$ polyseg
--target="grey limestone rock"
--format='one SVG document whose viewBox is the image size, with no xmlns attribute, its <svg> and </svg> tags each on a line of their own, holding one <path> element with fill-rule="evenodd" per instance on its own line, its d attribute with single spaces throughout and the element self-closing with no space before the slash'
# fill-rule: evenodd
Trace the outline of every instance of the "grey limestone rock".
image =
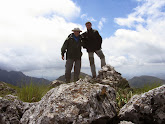
<svg viewBox="0 0 165 124">
<path fill-rule="evenodd" d="M 5 96 L 3 99 L 1 96 L 0 103 L 0 124 L 20 124 L 20 120 L 25 111 L 30 108 L 33 104 L 29 103 L 25 103 L 19 100 L 18 100 L 16 96 L 8 95 L 9 96 Z"/>
<path fill-rule="evenodd" d="M 109 65 L 106 65 L 102 67 L 102 68 L 98 73 L 97 79 L 98 80 L 94 81 L 102 84 L 110 85 L 112 87 L 129 88 L 130 88 L 129 84 L 127 80 L 121 76 L 121 74 L 114 69 L 115 68 Z"/>
<path fill-rule="evenodd" d="M 130 101 L 125 105 L 122 107 L 119 113 L 119 115 L 120 119 L 127 120 L 131 121 L 137 124 L 145 124 L 149 123 L 160 124 L 165 124 L 165 85 L 159 87 L 149 91 L 145 93 L 140 95 L 136 95 L 132 97 Z"/>
<path fill-rule="evenodd" d="M 53 124 L 88 124 L 99 121 L 103 124 L 106 124 L 107 121 L 115 116 L 116 116 L 116 106 L 117 108 L 115 90 L 111 87 L 107 85 L 103 85 L 98 83 L 94 84 L 92 84 L 84 80 L 79 80 L 79 81 L 67 84 L 62 84 L 59 86 L 50 90 L 36 105 L 31 107 L 30 109 L 25 112 L 21 120 L 21 124 L 48 124 L 46 123 Z"/>
</svg>

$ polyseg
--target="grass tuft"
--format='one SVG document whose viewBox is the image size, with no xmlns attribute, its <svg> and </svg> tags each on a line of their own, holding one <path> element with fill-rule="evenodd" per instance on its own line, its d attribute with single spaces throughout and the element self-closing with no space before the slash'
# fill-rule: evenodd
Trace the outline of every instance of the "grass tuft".
<svg viewBox="0 0 165 124">
<path fill-rule="evenodd" d="M 47 93 L 47 90 L 48 92 L 50 88 L 46 85 L 44 85 L 36 84 L 32 82 L 29 84 L 24 85 L 19 89 L 18 90 L 17 97 L 18 95 L 19 99 L 25 102 L 36 102 L 40 101 L 43 96 Z"/>
</svg>

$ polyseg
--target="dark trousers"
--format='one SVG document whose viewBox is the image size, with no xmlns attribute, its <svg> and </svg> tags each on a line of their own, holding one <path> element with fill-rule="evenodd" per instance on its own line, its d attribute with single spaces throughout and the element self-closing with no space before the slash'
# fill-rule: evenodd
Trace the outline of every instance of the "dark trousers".
<svg viewBox="0 0 165 124">
<path fill-rule="evenodd" d="M 97 77 L 96 76 L 96 72 L 94 58 L 94 52 L 90 52 L 88 53 L 90 65 L 93 78 Z M 106 65 L 105 58 L 104 54 L 103 54 L 102 50 L 99 50 L 95 51 L 95 52 L 100 59 L 101 61 L 101 67 L 105 66 Z"/>
<path fill-rule="evenodd" d="M 80 59 L 76 60 L 72 59 L 67 59 L 65 67 L 66 68 L 65 71 L 65 75 L 66 83 L 69 83 L 71 78 L 71 71 L 74 63 L 74 81 L 76 81 L 80 78 L 79 77 L 81 66 L 81 60 Z"/>
</svg>

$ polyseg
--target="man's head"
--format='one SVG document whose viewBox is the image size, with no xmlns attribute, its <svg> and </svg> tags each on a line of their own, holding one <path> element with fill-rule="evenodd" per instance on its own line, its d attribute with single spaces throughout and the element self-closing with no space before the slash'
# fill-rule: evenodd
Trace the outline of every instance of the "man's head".
<svg viewBox="0 0 165 124">
<path fill-rule="evenodd" d="M 91 22 L 87 22 L 85 23 L 87 30 L 90 30 L 92 27 L 92 23 Z"/>
<path fill-rule="evenodd" d="M 80 32 L 82 32 L 79 28 L 75 28 L 72 30 L 74 34 L 76 37 L 80 35 Z"/>
</svg>

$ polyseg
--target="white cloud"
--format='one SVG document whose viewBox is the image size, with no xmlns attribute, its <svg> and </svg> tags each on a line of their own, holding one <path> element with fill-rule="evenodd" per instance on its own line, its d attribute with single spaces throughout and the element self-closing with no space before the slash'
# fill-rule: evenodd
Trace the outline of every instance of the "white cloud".
<svg viewBox="0 0 165 124">
<path fill-rule="evenodd" d="M 123 26 L 134 27 L 135 25 L 135 23 L 140 23 L 144 22 L 144 19 L 140 17 L 134 17 L 134 15 L 129 15 L 128 18 L 115 18 L 115 22 L 119 25 Z"/>
<path fill-rule="evenodd" d="M 28 71 L 40 70 L 42 71 L 50 68 L 55 70 L 61 67 L 65 68 L 65 61 L 61 60 L 60 50 L 63 43 L 65 39 L 69 34 L 74 27 L 78 27 L 82 29 L 81 25 L 70 22 L 71 19 L 74 18 L 80 14 L 80 8 L 74 3 L 70 0 L 34 0 L 36 1 L 30 0 L 6 0 L 0 2 L 0 44 L 0 68 L 2 69 L 22 71 L 28 73 Z M 41 75 L 39 73 L 33 76 Z"/>
<path fill-rule="evenodd" d="M 117 56 L 119 57 L 113 56 L 109 56 L 108 63 L 109 63 L 116 67 L 117 66 L 121 66 L 126 63 L 127 63 L 128 60 L 127 59 L 125 56 Z"/>
<path fill-rule="evenodd" d="M 137 7 L 133 13 L 129 14 L 127 18 L 117 18 L 116 17 L 115 22 L 121 26 L 124 26 L 124 27 L 117 30 L 116 31 L 113 36 L 112 36 L 103 40 L 103 49 L 107 57 L 108 56 L 109 57 L 108 62 L 119 69 L 123 74 L 130 72 L 129 75 L 147 74 L 152 73 L 158 73 L 162 72 L 160 69 L 165 67 L 165 37 L 164 39 L 165 33 L 164 31 L 165 27 L 165 13 L 162 9 L 165 5 L 165 1 L 163 0 L 158 1 L 152 0 L 143 0 L 141 4 Z M 131 67 L 133 71 L 128 71 Z M 125 29 L 125 27 L 129 27 Z M 163 71 L 164 74 L 165 72 L 165 71 Z M 158 67 L 160 68 L 155 68 Z"/>
<path fill-rule="evenodd" d="M 103 27 L 103 23 L 107 22 L 106 21 L 106 18 L 101 18 L 100 22 L 99 20 L 98 28 L 101 30 Z"/>
<path fill-rule="evenodd" d="M 9 21 L 10 18 L 15 17 L 17 17 L 13 20 L 15 20 L 19 17 L 24 17 L 26 18 L 27 16 L 32 17 L 42 16 L 45 15 L 49 15 L 53 14 L 62 16 L 66 18 L 71 18 L 75 16 L 78 16 L 80 12 L 80 8 L 75 5 L 71 0 L 35 0 L 36 1 L 30 0 L 4 0 L 6 1 L 1 1 L 0 8 L 1 11 L 0 12 L 1 17 L 3 17 Z"/>
<path fill-rule="evenodd" d="M 82 14 L 81 17 L 81 19 L 83 19 L 87 18 L 87 14 Z"/>
<path fill-rule="evenodd" d="M 88 17 L 88 14 L 82 14 L 81 17 L 82 20 L 91 21 L 92 22 L 96 22 L 96 20 L 92 17 Z"/>
<path fill-rule="evenodd" d="M 118 25 L 132 27 L 136 27 L 137 24 L 144 24 L 148 22 L 145 22 L 149 20 L 149 18 L 151 19 L 155 19 L 159 18 L 163 16 L 165 16 L 165 13 L 161 11 L 161 8 L 164 6 L 165 2 L 164 0 L 154 1 L 156 0 L 140 0 L 140 1 L 138 0 L 142 5 L 139 6 L 134 9 L 135 11 L 133 13 L 129 14 L 127 18 L 115 18 L 114 20 Z M 148 19 L 146 19 L 147 17 Z"/>
</svg>

